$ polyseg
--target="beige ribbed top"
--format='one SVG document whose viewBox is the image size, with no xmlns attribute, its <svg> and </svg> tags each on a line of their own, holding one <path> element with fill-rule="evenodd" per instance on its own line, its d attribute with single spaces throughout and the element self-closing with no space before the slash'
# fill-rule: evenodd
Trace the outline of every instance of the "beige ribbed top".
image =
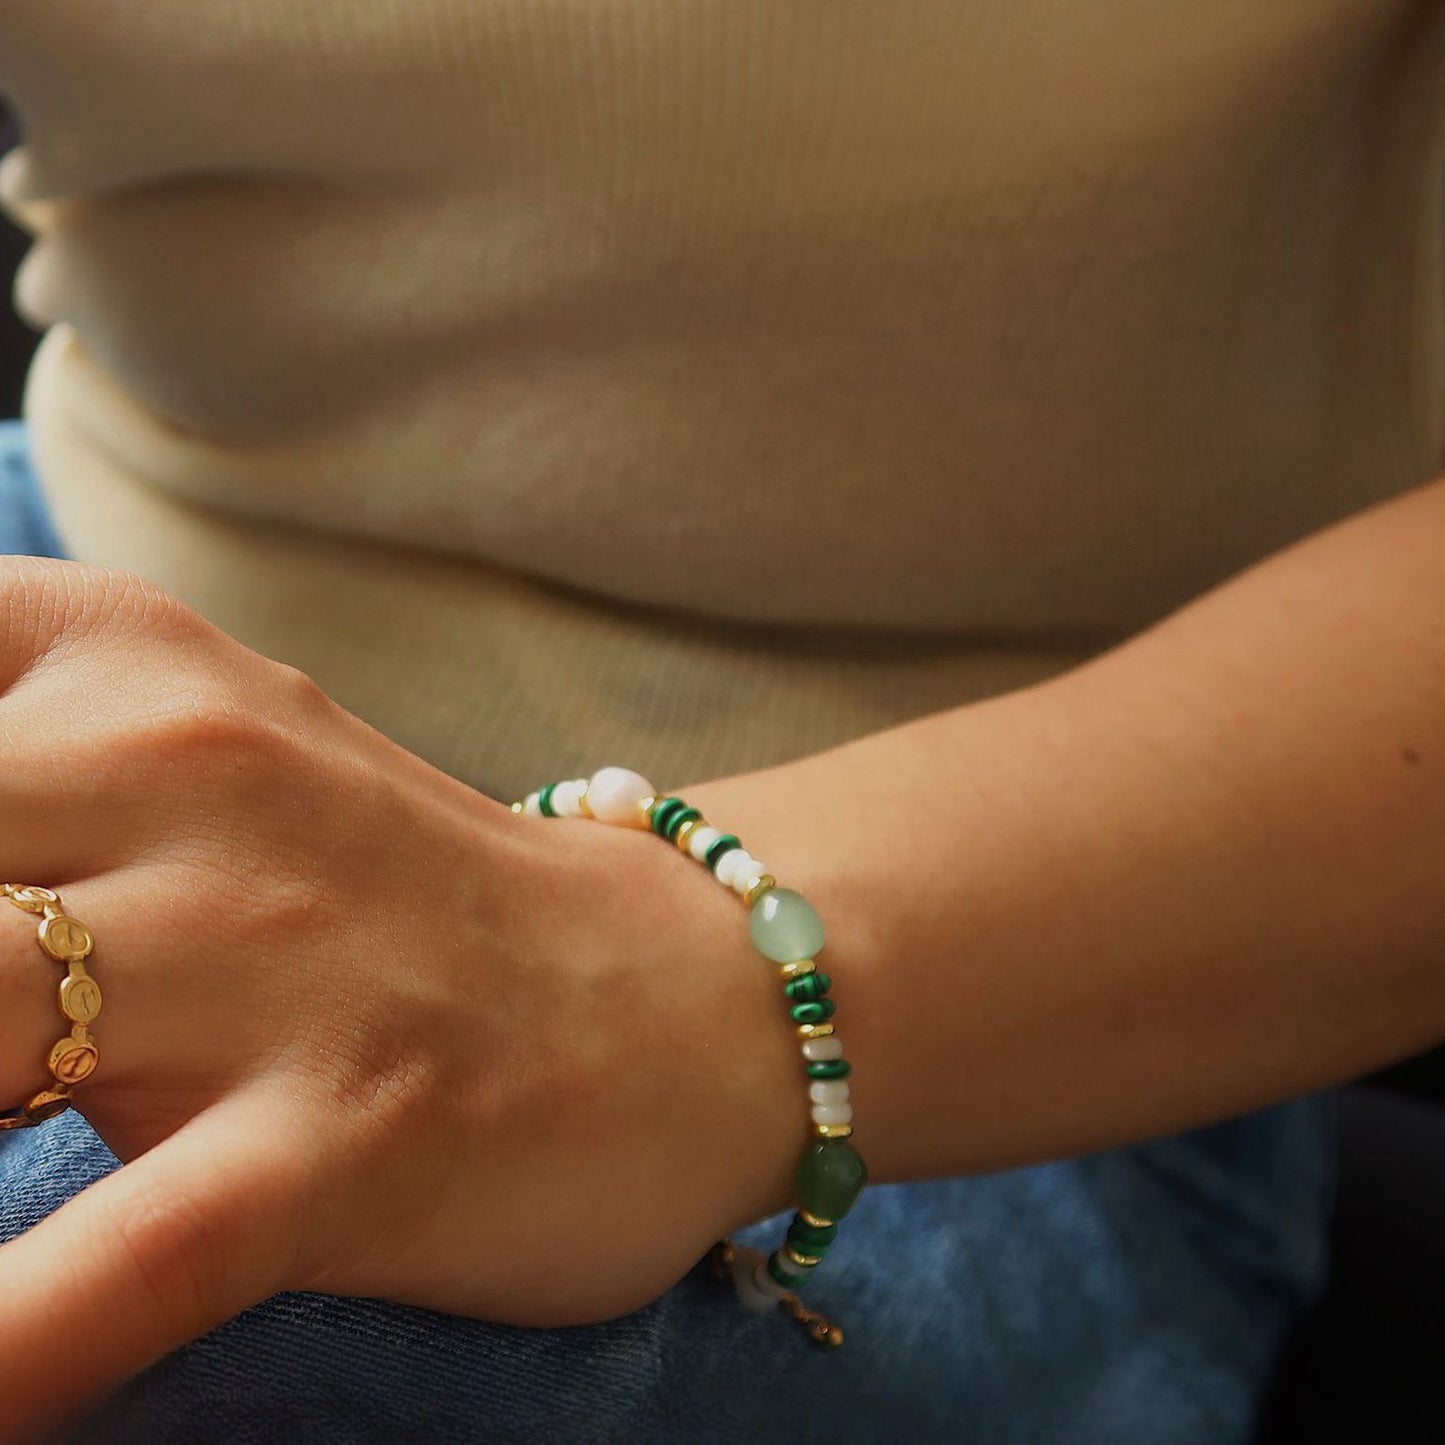
<svg viewBox="0 0 1445 1445">
<path fill-rule="evenodd" d="M 147 573 L 250 644 L 309 669 L 340 700 L 446 768 L 501 796 L 614 759 L 642 766 L 661 784 L 764 764 L 1038 676 L 1164 612 L 1253 558 L 1434 471 L 1442 445 L 1441 191 L 1445 8 L 1432 0 L 1008 0 L 24 0 L 0 8 L 0 85 L 18 107 L 26 142 L 0 173 L 0 193 L 41 238 L 21 274 L 19 303 L 48 333 L 26 401 L 40 470 L 74 555 Z"/>
</svg>

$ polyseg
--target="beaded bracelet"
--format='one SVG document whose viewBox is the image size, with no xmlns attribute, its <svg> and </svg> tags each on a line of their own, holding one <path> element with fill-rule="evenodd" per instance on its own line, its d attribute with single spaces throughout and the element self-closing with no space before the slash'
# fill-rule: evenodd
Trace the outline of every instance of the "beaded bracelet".
<svg viewBox="0 0 1445 1445">
<path fill-rule="evenodd" d="M 620 826 L 648 828 L 709 869 L 719 882 L 738 893 L 749 910 L 751 941 L 766 958 L 778 965 L 791 1019 L 800 1043 L 812 1114 L 812 1135 L 795 1173 L 799 1204 L 782 1245 L 768 1257 L 723 1239 L 715 1249 L 715 1262 L 730 1276 L 745 1307 L 758 1313 L 781 1305 L 822 1345 L 841 1345 L 843 1331 L 800 1303 L 797 1291 L 807 1283 L 837 1236 L 839 1222 L 852 1208 L 867 1180 L 866 1165 L 851 1141 L 853 1112 L 847 1082 L 852 1070 L 834 1030 L 829 976 L 816 968 L 816 956 L 824 944 L 824 926 L 811 904 L 797 891 L 779 887 L 774 876 L 743 847 L 738 837 L 707 824 L 700 811 L 678 796 L 657 796 L 650 782 L 634 770 L 610 765 L 585 778 L 550 783 L 511 805 L 514 813 L 548 817 L 582 817 Z"/>
</svg>

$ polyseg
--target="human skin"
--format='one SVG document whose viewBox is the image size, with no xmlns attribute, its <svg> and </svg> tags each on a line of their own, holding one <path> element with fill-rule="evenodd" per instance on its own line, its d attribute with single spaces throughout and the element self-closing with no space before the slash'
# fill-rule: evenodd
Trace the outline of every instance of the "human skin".
<svg viewBox="0 0 1445 1445">
<path fill-rule="evenodd" d="M 654 836 L 591 822 L 523 818 L 436 772 L 342 711 L 297 673 L 254 655 L 132 577 L 15 558 L 0 573 L 0 719 L 6 759 L 0 827 L 10 881 L 51 885 L 96 935 L 101 1067 L 76 1101 L 126 1165 L 0 1253 L 0 1392 L 11 1440 L 37 1436 L 68 1409 L 255 1301 L 286 1287 L 383 1297 L 512 1323 L 557 1324 L 618 1315 L 665 1290 L 725 1231 L 790 1203 L 790 1173 L 806 1131 L 806 1097 L 774 970 L 752 950 L 739 901 Z M 819 907 L 854 1084 L 859 1144 L 877 1181 L 978 1171 L 1088 1151 L 1194 1125 L 1348 1078 L 1445 1035 L 1445 566 L 1445 486 L 1432 484 L 1285 551 L 1097 661 L 1035 688 L 904 724 L 798 761 L 730 779 L 654 781 L 686 796 Z M 59 1018 L 30 915 L 0 907 L 0 1100 L 18 1102 L 39 1087 Z M 35 1341 L 78 1338 L 83 1350 L 40 1350 Z"/>
</svg>

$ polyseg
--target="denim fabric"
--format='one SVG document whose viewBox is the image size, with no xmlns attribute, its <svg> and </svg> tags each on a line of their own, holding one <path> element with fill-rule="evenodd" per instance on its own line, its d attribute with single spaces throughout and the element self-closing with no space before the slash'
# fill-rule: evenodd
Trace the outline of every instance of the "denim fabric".
<svg viewBox="0 0 1445 1445">
<path fill-rule="evenodd" d="M 0 421 L 0 554 L 13 554 L 57 557 L 62 555 L 61 543 L 52 525 L 32 471 L 25 426 L 17 421 Z"/>
<path fill-rule="evenodd" d="M 309 1445 L 649 1442 L 978 1442 L 993 1445 L 1241 1445 L 1250 1438 L 1257 1403 L 1286 1329 L 1321 1287 L 1331 1166 L 1330 1101 L 1314 1098 L 1137 1148 L 990 1176 L 869 1189 L 842 1231 L 812 1300 L 848 1331 L 844 1349 L 825 1354 L 781 1315 L 747 1316 L 701 1266 L 650 1307 L 605 1325 L 544 1331 L 502 1327 L 380 1302 L 295 1293 L 274 1298 L 162 1362 L 125 1388 L 75 1439 L 112 1445 L 266 1445 L 304 1440 Z M 36 1130 L 0 1135 L 0 1238 L 18 1234 L 117 1163 L 76 1113 Z M 25 463 L 23 432 L 0 427 L 0 535 L 13 550 L 56 550 Z M 748 1231 L 749 1242 L 776 1242 L 782 1218 Z"/>
</svg>

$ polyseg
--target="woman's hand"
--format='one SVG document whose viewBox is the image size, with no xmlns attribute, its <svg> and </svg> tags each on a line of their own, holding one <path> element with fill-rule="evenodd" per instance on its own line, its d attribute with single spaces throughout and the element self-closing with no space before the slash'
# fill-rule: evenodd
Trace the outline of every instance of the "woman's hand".
<svg viewBox="0 0 1445 1445">
<path fill-rule="evenodd" d="M 679 1279 L 721 1233 L 784 1204 L 805 1108 L 770 969 L 759 968 L 738 903 L 650 835 L 586 822 L 526 819 L 433 770 L 330 702 L 304 676 L 252 653 L 143 582 L 67 564 L 7 558 L 0 573 L 0 870 L 10 882 L 51 886 L 97 939 L 90 965 L 105 994 L 98 1069 L 75 1101 L 125 1166 L 0 1252 L 0 1393 L 4 1419 L 21 1435 L 269 1294 L 289 1287 L 379 1297 L 506 1322 L 541 1325 L 602 1319 L 641 1305 Z M 18 1104 L 45 1083 L 45 1052 L 64 1027 L 55 1002 L 59 973 L 37 950 L 34 918 L 0 905 L 0 1108 Z M 36 1341 L 84 1341 L 60 1352 Z"/>
</svg>

